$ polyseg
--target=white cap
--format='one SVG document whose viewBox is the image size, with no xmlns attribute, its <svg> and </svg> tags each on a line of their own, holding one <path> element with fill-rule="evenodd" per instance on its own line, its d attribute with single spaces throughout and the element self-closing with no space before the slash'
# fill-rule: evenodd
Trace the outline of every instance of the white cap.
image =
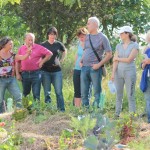
<svg viewBox="0 0 150 150">
<path fill-rule="evenodd" d="M 129 26 L 123 26 L 123 28 L 122 26 L 118 32 L 120 34 L 125 32 L 132 33 L 133 31 L 131 27 Z"/>
</svg>

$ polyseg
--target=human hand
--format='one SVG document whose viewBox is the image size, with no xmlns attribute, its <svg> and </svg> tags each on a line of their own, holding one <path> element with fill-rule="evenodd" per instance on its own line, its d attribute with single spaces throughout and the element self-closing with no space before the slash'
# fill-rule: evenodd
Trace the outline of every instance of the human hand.
<svg viewBox="0 0 150 150">
<path fill-rule="evenodd" d="M 81 68 L 83 67 L 83 63 L 81 61 L 79 64 Z"/>
<path fill-rule="evenodd" d="M 42 68 L 43 64 L 44 64 L 42 60 L 39 62 L 39 68 Z"/>
<path fill-rule="evenodd" d="M 20 81 L 22 81 L 22 77 L 20 73 L 19 73 L 17 74 L 16 75 L 16 79 Z"/>
<path fill-rule="evenodd" d="M 111 78 L 111 79 L 109 80 L 114 81 L 115 76 L 114 73 L 112 73 Z"/>
<path fill-rule="evenodd" d="M 100 68 L 99 64 L 93 64 L 92 67 L 93 70 L 98 70 Z"/>
<path fill-rule="evenodd" d="M 26 52 L 27 55 L 30 55 L 32 51 L 31 49 L 28 49 Z"/>
<path fill-rule="evenodd" d="M 118 56 L 114 56 L 113 61 L 113 62 L 118 61 L 119 56 L 118 58 Z"/>
<path fill-rule="evenodd" d="M 150 64 L 150 59 L 148 58 L 145 59 L 141 62 L 146 65 L 149 64 Z"/>
</svg>

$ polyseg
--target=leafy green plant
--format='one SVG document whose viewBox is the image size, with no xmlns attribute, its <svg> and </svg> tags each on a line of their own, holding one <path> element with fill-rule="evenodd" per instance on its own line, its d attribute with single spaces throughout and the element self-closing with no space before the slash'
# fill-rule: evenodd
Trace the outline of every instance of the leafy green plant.
<svg viewBox="0 0 150 150">
<path fill-rule="evenodd" d="M 59 139 L 59 149 L 61 150 L 76 149 L 82 146 L 82 141 L 81 137 L 79 137 L 77 132 L 73 130 L 67 129 L 66 129 L 62 131 Z"/>
<path fill-rule="evenodd" d="M 72 136 L 72 133 L 66 130 L 63 130 L 59 139 L 59 145 L 60 149 L 64 150 L 67 149 L 68 149 L 69 145 L 68 146 L 67 139 L 69 141 Z"/>
<path fill-rule="evenodd" d="M 150 148 L 150 143 L 149 145 L 150 141 L 150 137 L 145 137 L 147 138 L 141 138 L 137 140 L 130 141 L 130 143 L 128 143 L 129 147 L 130 148 L 134 150 L 149 150 Z"/>
<path fill-rule="evenodd" d="M 132 115 L 130 116 L 124 116 L 124 118 L 118 121 L 118 126 L 121 130 L 120 131 L 120 136 L 121 142 L 122 144 L 126 144 L 132 140 L 137 134 L 138 130 L 138 126 L 134 121 L 134 119 Z"/>
<path fill-rule="evenodd" d="M 91 116 L 90 115 L 86 115 L 88 116 L 84 116 L 82 119 L 78 120 L 80 119 L 73 117 L 72 116 L 70 125 L 76 132 L 80 132 L 82 137 L 85 138 L 90 130 L 92 130 L 96 124 L 96 119 L 91 118 Z"/>
<path fill-rule="evenodd" d="M 40 115 L 35 116 L 34 120 L 35 124 L 36 122 L 37 124 L 42 122 L 48 119 L 48 117 L 49 116 L 45 115 L 40 114 Z"/>
<path fill-rule="evenodd" d="M 27 110 L 25 109 L 20 109 L 18 110 L 14 110 L 16 111 L 12 114 L 12 118 L 17 121 L 20 121 L 26 118 L 28 114 Z"/>
<path fill-rule="evenodd" d="M 32 98 L 29 94 L 28 96 L 22 98 L 22 103 L 24 108 L 28 109 L 33 103 L 33 96 Z"/>
<path fill-rule="evenodd" d="M 117 139 L 117 133 L 118 135 L 117 131 L 118 129 L 116 127 L 116 123 L 114 121 L 110 121 L 107 117 L 101 114 L 97 111 L 98 112 L 93 112 L 91 115 L 92 117 L 96 119 L 96 125 L 93 130 L 93 134 L 95 135 L 90 135 L 84 142 L 84 146 L 90 150 L 96 150 L 107 149 L 111 149 L 113 145 Z"/>
<path fill-rule="evenodd" d="M 1 140 L 0 149 L 3 150 L 19 150 L 19 146 L 22 144 L 24 139 L 23 138 L 21 135 L 22 134 L 17 133 L 15 130 L 15 122 L 13 122 L 11 126 L 11 129 L 9 133 L 8 131 L 8 136 L 4 139 L 3 140 L 2 142 Z"/>
</svg>

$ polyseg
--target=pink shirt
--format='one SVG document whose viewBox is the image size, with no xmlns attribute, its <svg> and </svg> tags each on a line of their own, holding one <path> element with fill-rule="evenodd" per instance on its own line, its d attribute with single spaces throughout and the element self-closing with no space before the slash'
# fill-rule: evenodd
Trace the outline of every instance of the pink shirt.
<svg viewBox="0 0 150 150">
<path fill-rule="evenodd" d="M 48 56 L 52 55 L 52 51 L 51 53 L 49 50 L 42 46 L 38 44 L 34 44 L 32 50 L 31 54 L 30 55 L 27 59 L 19 61 L 21 62 L 21 70 L 24 71 L 32 71 L 40 69 L 39 66 L 39 62 L 44 56 L 48 55 Z M 27 49 L 26 45 L 24 45 L 20 47 L 18 51 L 18 54 L 21 55 L 25 55 L 27 50 Z"/>
</svg>

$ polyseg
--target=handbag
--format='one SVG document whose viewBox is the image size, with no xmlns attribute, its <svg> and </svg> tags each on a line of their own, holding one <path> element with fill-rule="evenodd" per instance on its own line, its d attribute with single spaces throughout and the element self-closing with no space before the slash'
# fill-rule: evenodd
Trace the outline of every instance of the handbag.
<svg viewBox="0 0 150 150">
<path fill-rule="evenodd" d="M 93 51 L 99 62 L 102 60 L 99 56 L 94 47 L 93 46 L 91 39 L 90 33 L 89 35 L 89 39 L 91 47 Z M 103 64 L 103 66 L 101 66 L 102 70 L 102 74 L 105 78 L 106 77 L 107 71 L 106 72 L 106 68 Z"/>
</svg>

